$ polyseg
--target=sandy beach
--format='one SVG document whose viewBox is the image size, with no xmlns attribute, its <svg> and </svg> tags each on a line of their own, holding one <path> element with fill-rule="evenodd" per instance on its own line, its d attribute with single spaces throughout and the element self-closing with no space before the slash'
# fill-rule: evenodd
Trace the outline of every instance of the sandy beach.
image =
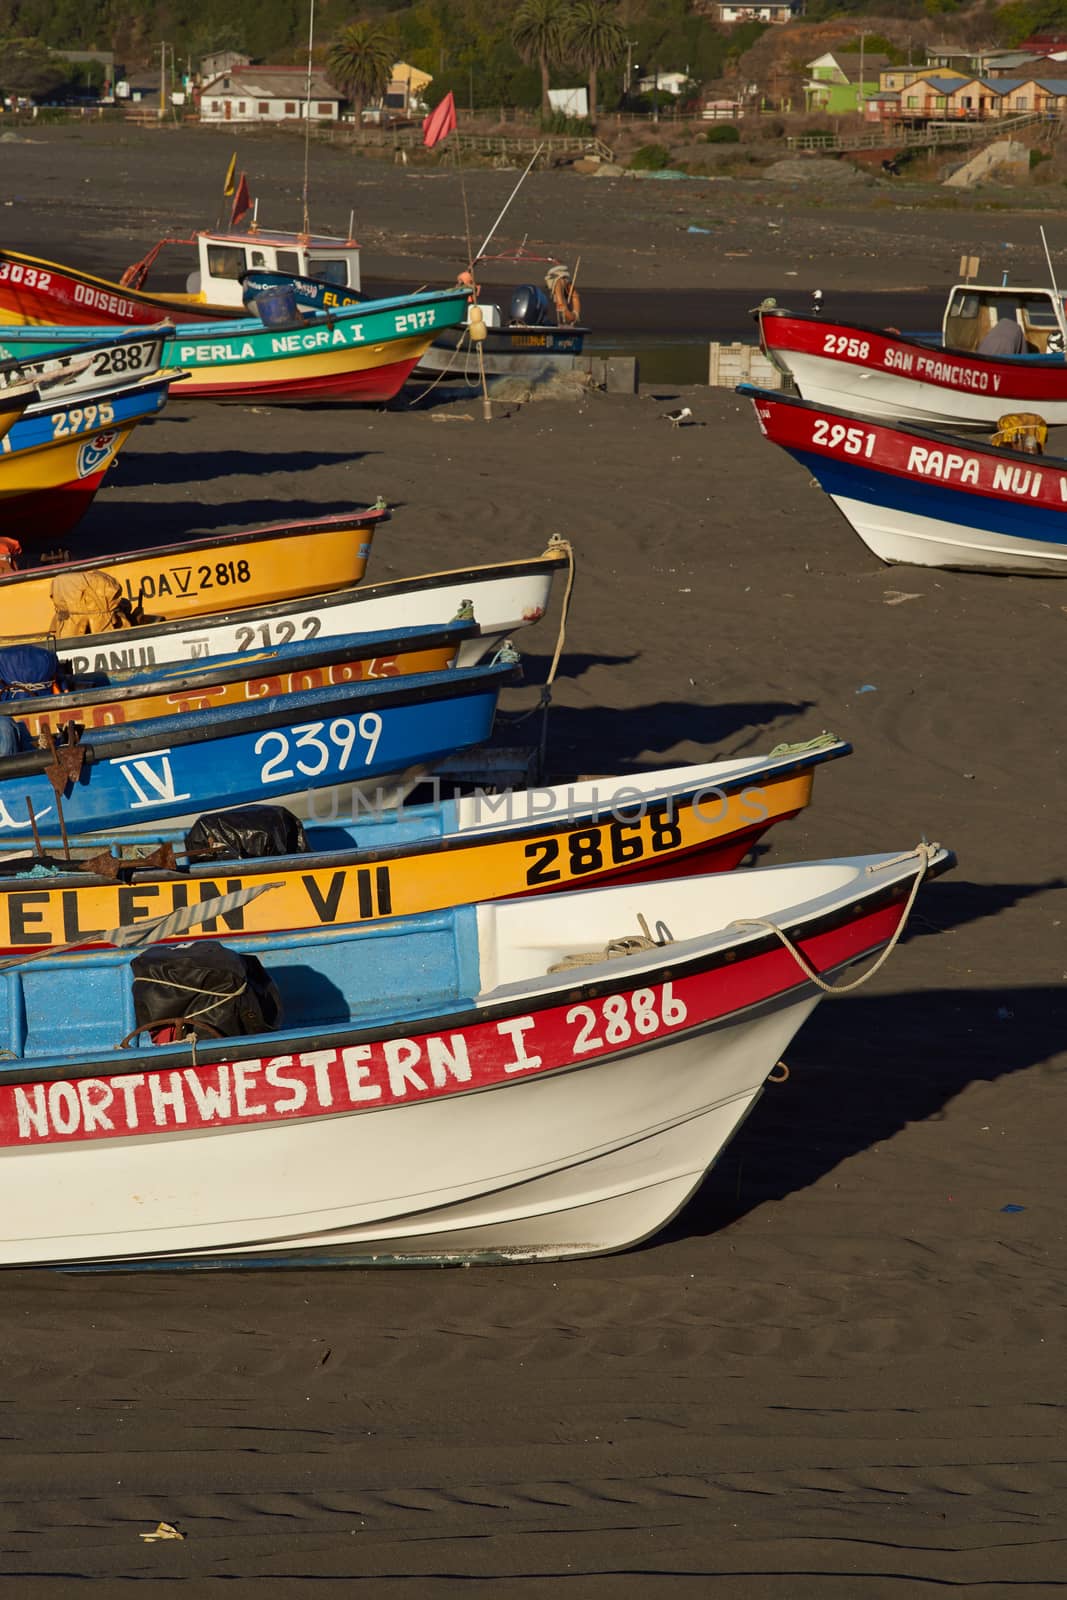
<svg viewBox="0 0 1067 1600">
<path fill-rule="evenodd" d="M 640 395 L 497 407 L 489 425 L 469 400 L 374 411 L 197 406 L 176 396 L 161 419 L 137 432 L 70 546 L 86 552 L 228 529 L 387 497 L 395 511 L 372 555 L 375 579 L 538 552 L 557 531 L 574 541 L 579 574 L 547 749 L 551 774 L 611 773 L 761 750 L 833 729 L 856 753 L 818 773 L 814 807 L 767 837 L 763 861 L 906 849 L 924 836 L 951 845 L 959 868 L 923 891 L 910 935 L 867 989 L 820 1007 L 788 1053 L 789 1082 L 770 1088 L 701 1191 L 665 1234 L 624 1256 L 559 1265 L 442 1271 L 108 1275 L 7 1272 L 0 1313 L 2 1576 L 13 1593 L 69 1597 L 86 1577 L 178 1595 L 617 1596 L 803 1600 L 1062 1594 L 1067 1515 L 1063 1101 L 1067 1054 L 1063 792 L 1067 584 L 880 566 L 801 469 L 760 437 L 749 403 L 725 391 L 644 386 Z M 925 211 L 886 185 L 834 203 L 742 185 L 597 182 L 540 173 L 501 245 L 578 258 L 590 321 L 602 292 L 616 322 L 674 331 L 682 293 L 697 336 L 730 319 L 717 297 L 827 289 L 841 295 L 937 305 L 964 249 L 1037 272 L 1036 219 L 1026 210 Z M 194 133 L 39 130 L 7 146 L 2 243 L 114 275 L 164 233 L 213 221 L 230 144 Z M 454 174 L 408 172 L 328 148 L 316 152 L 314 222 L 343 230 L 354 207 L 368 283 L 451 278 L 465 258 Z M 259 137 L 241 155 L 273 225 L 299 222 L 299 141 Z M 528 679 L 507 706 L 532 705 L 554 645 L 555 617 L 521 639 Z M 481 171 L 467 179 L 477 224 L 491 222 L 517 174 Z M 160 1519 L 179 1526 L 185 1542 L 141 1543 Z M 674 430 L 662 414 L 682 402 L 700 426 Z M 685 231 L 699 217 L 723 219 L 708 236 Z"/>
</svg>

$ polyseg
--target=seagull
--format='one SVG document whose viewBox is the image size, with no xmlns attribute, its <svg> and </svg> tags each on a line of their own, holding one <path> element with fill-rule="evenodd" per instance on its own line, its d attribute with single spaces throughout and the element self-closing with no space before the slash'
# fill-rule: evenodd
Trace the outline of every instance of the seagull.
<svg viewBox="0 0 1067 1600">
<path fill-rule="evenodd" d="M 662 414 L 663 418 L 676 427 L 680 426 L 691 425 L 693 420 L 691 410 L 688 406 L 677 410 Z"/>
</svg>

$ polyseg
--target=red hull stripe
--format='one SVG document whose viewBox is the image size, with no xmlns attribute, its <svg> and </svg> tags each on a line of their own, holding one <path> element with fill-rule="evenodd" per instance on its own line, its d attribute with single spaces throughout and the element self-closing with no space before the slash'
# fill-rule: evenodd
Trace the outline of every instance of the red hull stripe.
<svg viewBox="0 0 1067 1600">
<path fill-rule="evenodd" d="M 895 338 L 877 330 L 815 318 L 808 319 L 779 314 L 762 317 L 762 337 L 768 352 L 801 353 L 954 391 L 1005 399 L 1007 411 L 1020 401 L 1067 400 L 1067 365 L 1062 360 L 1048 365 L 973 357 L 959 352 L 942 350 L 911 340 Z"/>
<path fill-rule="evenodd" d="M 0 311 L 19 320 L 53 325 L 134 327 L 156 324 L 165 319 L 184 322 L 217 321 L 226 314 L 205 306 L 201 312 L 188 307 L 172 307 L 163 301 L 139 297 L 135 292 L 82 280 L 78 276 L 49 268 L 34 268 L 0 260 Z M 36 274 L 33 284 L 27 281 L 31 273 Z M 18 282 L 13 278 L 15 273 L 22 274 Z"/>
<path fill-rule="evenodd" d="M 617 993 L 582 1004 L 547 1005 L 530 1014 L 463 1024 L 455 1029 L 342 1047 L 173 1069 L 164 1068 L 41 1083 L 0 1085 L 0 1148 L 166 1134 L 239 1125 L 261 1125 L 391 1108 L 475 1092 L 588 1064 L 686 1034 L 803 987 L 806 982 L 792 956 L 779 945 L 749 958 L 646 987 L 628 988 L 623 980 Z M 897 928 L 903 907 L 896 901 L 804 941 L 802 949 L 818 970 L 826 970 L 882 946 Z"/>
<path fill-rule="evenodd" d="M 367 403 L 386 402 L 397 394 L 416 364 L 418 357 L 409 360 L 389 362 L 362 370 L 309 378 L 296 376 L 283 381 L 265 382 L 255 380 L 255 364 L 249 364 L 246 377 L 232 383 L 196 383 L 195 375 L 183 381 L 175 392 L 179 398 L 237 399 L 306 400 L 320 399 L 353 400 Z M 295 361 L 299 372 L 299 357 Z"/>
<path fill-rule="evenodd" d="M 969 440 L 899 427 L 832 408 L 780 400 L 762 394 L 754 402 L 760 425 L 770 440 L 786 449 L 819 455 L 918 482 L 944 485 L 1005 502 L 1045 506 L 1061 514 L 1067 509 L 1067 462 L 1055 458 L 1026 456 Z"/>
<path fill-rule="evenodd" d="M 106 470 L 63 486 L 0 497 L 0 533 L 18 538 L 25 546 L 65 535 L 72 530 L 86 513 L 106 474 Z"/>
</svg>

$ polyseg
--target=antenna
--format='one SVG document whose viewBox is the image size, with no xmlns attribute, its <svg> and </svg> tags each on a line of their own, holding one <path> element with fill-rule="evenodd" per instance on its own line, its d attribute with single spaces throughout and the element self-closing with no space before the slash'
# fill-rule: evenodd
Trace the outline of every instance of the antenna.
<svg viewBox="0 0 1067 1600">
<path fill-rule="evenodd" d="M 1052 260 L 1043 225 L 1038 228 L 1044 250 L 1050 278 L 1054 294 L 1058 303 L 1060 298 Z"/>
<path fill-rule="evenodd" d="M 314 16 L 315 0 L 309 0 L 309 22 L 305 108 L 305 127 L 303 189 L 303 232 L 306 236 L 310 232 L 308 199 L 309 181 L 309 165 L 312 71 L 312 57 L 314 38 Z"/>
</svg>

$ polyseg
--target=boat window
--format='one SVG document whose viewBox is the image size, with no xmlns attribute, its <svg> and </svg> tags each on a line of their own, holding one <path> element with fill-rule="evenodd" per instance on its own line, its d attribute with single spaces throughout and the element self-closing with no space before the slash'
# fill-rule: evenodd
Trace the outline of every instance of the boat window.
<svg viewBox="0 0 1067 1600">
<path fill-rule="evenodd" d="M 343 287 L 348 285 L 348 261 L 344 258 L 309 258 L 308 267 L 308 275 L 318 280 L 334 285 Z"/>
<path fill-rule="evenodd" d="M 1030 326 L 1036 329 L 1053 329 L 1059 326 L 1055 308 L 1051 301 L 1045 297 L 1035 298 L 1024 301 L 1024 311 L 1026 320 Z"/>
<path fill-rule="evenodd" d="M 294 251 L 288 251 L 278 250 L 276 256 L 276 271 L 292 275 L 301 275 L 301 265 L 299 253 Z"/>
<path fill-rule="evenodd" d="M 252 269 L 261 269 L 266 268 L 267 264 L 265 253 L 261 250 L 253 250 L 249 252 L 249 263 Z"/>
<path fill-rule="evenodd" d="M 208 275 L 215 278 L 238 280 L 246 265 L 244 249 L 239 247 L 209 246 L 207 252 Z"/>
<path fill-rule="evenodd" d="M 973 318 L 978 315 L 979 303 L 978 295 L 972 293 L 958 292 L 953 298 L 948 314 L 952 317 Z"/>
</svg>

